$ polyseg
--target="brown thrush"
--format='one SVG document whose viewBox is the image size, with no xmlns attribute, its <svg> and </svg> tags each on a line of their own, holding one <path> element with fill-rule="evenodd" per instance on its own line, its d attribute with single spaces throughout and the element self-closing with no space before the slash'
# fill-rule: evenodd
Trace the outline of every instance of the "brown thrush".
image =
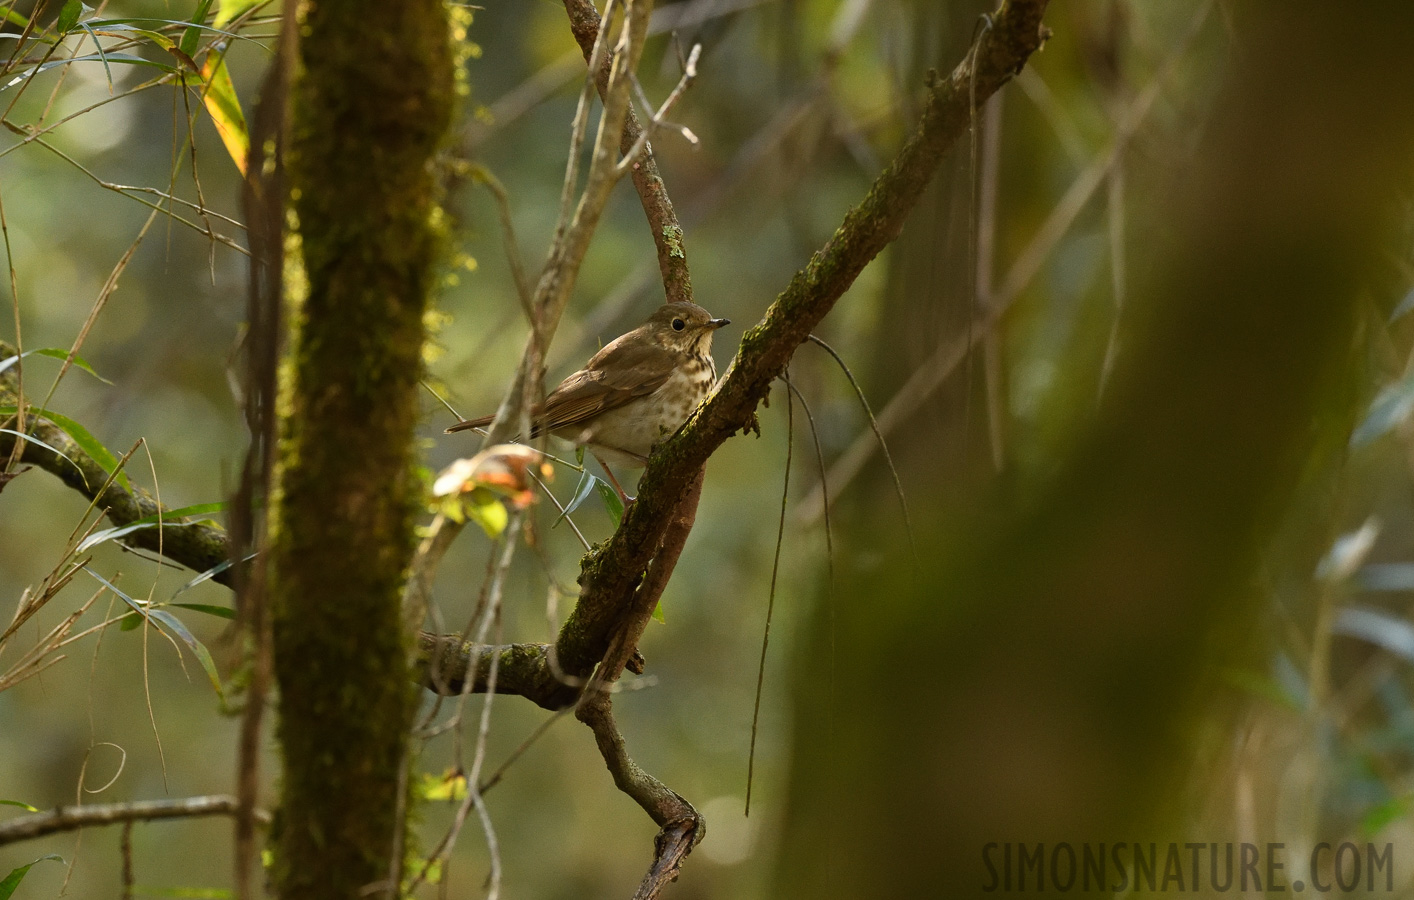
<svg viewBox="0 0 1414 900">
<path fill-rule="evenodd" d="M 585 366 L 568 377 L 532 410 L 533 437 L 546 431 L 579 445 L 587 445 L 605 470 L 618 493 L 628 499 L 608 465 L 643 467 L 653 446 L 676 431 L 708 393 L 717 379 L 711 352 L 712 334 L 730 320 L 711 317 L 706 310 L 690 302 L 673 302 L 660 307 L 644 324 L 616 339 L 596 353 Z M 447 429 L 448 433 L 485 426 L 493 420 L 493 415 L 462 421 Z"/>
</svg>

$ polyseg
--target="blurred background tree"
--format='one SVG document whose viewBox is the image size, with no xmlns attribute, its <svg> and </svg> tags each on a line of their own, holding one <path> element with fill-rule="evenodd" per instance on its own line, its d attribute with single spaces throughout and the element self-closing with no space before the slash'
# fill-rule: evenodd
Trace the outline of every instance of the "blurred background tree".
<svg viewBox="0 0 1414 900">
<path fill-rule="evenodd" d="M 1396 841 L 1396 860 L 1409 854 L 1411 502 L 1408 462 L 1411 242 L 1408 101 L 1397 92 L 1410 16 L 1395 2 L 1357 20 L 1316 4 L 1154 4 L 1092 0 L 1051 10 L 1052 38 L 945 163 L 896 246 L 867 270 L 819 332 L 852 366 L 888 434 L 914 523 L 915 569 L 891 482 L 850 386 L 823 351 L 803 347 L 792 368 L 828 465 L 834 557 L 829 559 L 813 445 L 800 406 L 749 817 L 742 817 L 753 702 L 787 440 L 784 390 L 762 414 L 763 438 L 728 442 L 712 461 L 696 528 L 643 647 L 654 682 L 617 699 L 617 716 L 638 760 L 698 806 L 710 827 L 670 897 L 980 892 L 985 841 L 1097 841 L 1174 834 L 1177 840 Z M 187 21 L 194 11 L 134 0 L 76 14 L 15 3 L 14 13 L 69 32 L 61 54 L 131 53 L 175 71 L 91 58 L 52 68 L 0 91 L 13 130 L 0 165 L 11 283 L 25 349 L 74 346 L 111 385 L 72 371 L 45 402 L 119 454 L 145 437 L 128 477 L 174 508 L 221 500 L 235 487 L 246 441 L 228 365 L 244 319 L 245 257 L 204 230 L 241 240 L 236 172 L 195 90 L 170 87 L 185 63 L 151 37 L 126 50 L 76 23 L 144 16 Z M 675 115 L 701 139 L 698 149 L 665 132 L 653 146 L 684 225 L 698 302 L 748 327 L 865 190 L 916 119 L 925 69 L 947 70 L 966 53 L 986 4 L 881 0 L 660 3 L 639 77 L 656 100 L 678 80 L 680 52 L 702 40 L 701 75 Z M 76 642 L 64 662 L 0 694 L 0 798 L 41 807 L 229 792 L 237 732 L 191 658 L 146 628 Z M 525 259 L 538 260 L 551 235 L 582 59 L 558 3 L 488 4 L 461 37 L 468 89 L 456 146 L 505 184 Z M 507 892 L 544 897 L 622 896 L 641 876 L 654 827 L 609 781 L 583 730 L 555 719 L 488 795 Z M 495 408 L 525 336 L 491 194 L 470 189 L 452 194 L 429 382 L 464 414 Z M 548 361 L 554 380 L 660 302 L 652 245 L 632 190 L 614 194 Z M 87 501 L 40 471 L 7 482 L 0 519 L 0 596 L 18 598 L 63 559 Z M 195 818 L 133 828 L 131 860 L 140 891 L 229 889 L 229 823 Z M 535 552 L 518 556 L 505 585 L 504 634 L 548 641 L 568 608 L 582 545 L 541 508 Z M 111 896 L 123 878 L 118 828 L 0 847 L 0 873 L 54 851 L 75 865 L 39 864 L 17 896 Z M 200 32 L 196 64 L 224 40 L 235 93 L 249 107 L 269 58 L 274 18 L 261 6 L 240 24 L 249 41 Z M 492 546 L 468 532 L 444 562 L 433 592 L 448 628 L 470 618 Z M 167 599 L 192 577 L 103 543 L 89 567 L 135 598 Z M 551 715 L 513 698 L 496 702 L 487 765 L 499 766 Z M 81 572 L 7 646 L 0 671 L 101 586 Z M 459 893 L 480 890 L 490 859 L 472 825 L 442 874 Z M 452 417 L 428 395 L 421 410 L 433 470 L 471 449 L 439 434 Z M 451 735 L 428 742 L 420 762 L 432 795 L 458 753 Z M 421 803 L 414 845 L 435 845 L 456 804 Z M 224 664 L 219 618 L 173 610 Z M 26 358 L 26 396 L 44 396 L 60 361 Z M 607 511 L 588 502 L 573 517 L 591 542 L 610 534 Z M 150 221 L 155 189 L 206 207 Z M 229 590 L 206 582 L 176 600 L 228 607 Z M 145 227 L 111 298 L 104 284 Z M 562 470 L 550 487 L 567 502 L 576 474 Z M 180 45 L 185 27 L 143 26 Z M 719 336 L 719 369 L 740 331 Z"/>
</svg>

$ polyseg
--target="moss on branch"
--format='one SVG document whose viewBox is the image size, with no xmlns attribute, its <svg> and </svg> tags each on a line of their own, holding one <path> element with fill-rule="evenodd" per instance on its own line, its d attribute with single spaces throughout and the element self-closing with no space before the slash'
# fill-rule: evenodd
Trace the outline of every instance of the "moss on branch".
<svg viewBox="0 0 1414 900">
<path fill-rule="evenodd" d="M 580 576 L 582 596 L 557 640 L 558 656 L 567 674 L 584 675 L 604 656 L 613 635 L 624 626 L 630 598 L 696 476 L 708 457 L 730 436 L 749 427 L 759 406 L 798 348 L 863 270 L 900 232 L 909 213 L 947 151 L 962 136 L 973 117 L 972 100 L 980 106 L 1022 67 L 1048 35 L 1041 21 L 1048 0 L 1006 0 L 993 15 L 976 48 L 946 79 L 932 79 L 920 123 L 901 151 L 879 175 L 865 199 L 847 213 L 840 227 L 769 307 L 762 320 L 744 334 L 738 353 L 719 387 L 679 431 L 654 454 L 641 481 L 639 497 L 610 541 L 585 557 Z"/>
<path fill-rule="evenodd" d="M 409 0 L 391 5 L 364 0 L 314 0 L 305 4 L 298 71 L 293 86 L 289 170 L 308 289 L 299 309 L 284 392 L 271 555 L 270 594 L 284 766 L 281 825 L 275 838 L 274 884 L 283 898 L 359 896 L 369 884 L 386 877 L 399 809 L 399 774 L 415 702 L 400 611 L 401 584 L 413 549 L 420 490 L 412 471 L 424 313 L 438 240 L 431 161 L 449 122 L 453 93 L 448 24 L 442 0 Z"/>
<path fill-rule="evenodd" d="M 48 421 L 30 414 L 26 420 L 26 432 L 45 446 L 21 439 L 12 434 L 0 433 L 0 455 L 8 459 L 17 441 L 23 443 L 21 462 L 49 472 L 90 500 L 96 500 L 96 507 L 105 511 L 113 525 L 122 526 L 167 510 L 145 491 L 135 486 L 125 487 L 115 479 L 104 489 L 109 473 L 101 464 L 90 456 L 62 429 Z M 137 530 L 120 539 L 126 545 L 155 552 L 199 572 L 206 571 L 228 560 L 230 555 L 228 533 L 219 526 L 205 522 L 181 525 L 174 519 L 171 524 Z M 12 367 L 0 374 L 0 407 L 18 405 L 18 379 Z M 13 357 L 17 352 L 12 345 L 0 340 L 0 360 Z M 213 577 L 218 583 L 229 584 L 232 572 L 228 569 Z M 15 422 L 0 425 L 16 431 Z"/>
</svg>

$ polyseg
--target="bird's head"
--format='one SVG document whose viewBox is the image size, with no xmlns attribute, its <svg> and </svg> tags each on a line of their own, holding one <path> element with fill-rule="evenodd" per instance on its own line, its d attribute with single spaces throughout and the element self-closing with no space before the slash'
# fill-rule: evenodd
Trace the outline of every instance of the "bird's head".
<svg viewBox="0 0 1414 900">
<path fill-rule="evenodd" d="M 705 309 L 691 302 L 673 302 L 661 306 L 646 323 L 647 328 L 662 345 L 688 353 L 705 354 L 710 352 L 712 337 L 716 330 L 730 323 L 728 319 L 712 317 Z"/>
</svg>

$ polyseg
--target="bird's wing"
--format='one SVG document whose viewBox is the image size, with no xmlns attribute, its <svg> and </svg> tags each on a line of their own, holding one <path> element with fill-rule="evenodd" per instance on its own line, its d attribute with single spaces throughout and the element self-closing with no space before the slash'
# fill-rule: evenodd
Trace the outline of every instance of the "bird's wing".
<svg viewBox="0 0 1414 900">
<path fill-rule="evenodd" d="M 551 431 L 582 423 L 605 411 L 619 407 L 633 399 L 652 393 L 665 383 L 678 364 L 677 356 L 659 345 L 625 341 L 621 338 L 611 343 L 593 357 L 587 365 L 567 378 L 546 398 L 541 426 Z"/>
</svg>

